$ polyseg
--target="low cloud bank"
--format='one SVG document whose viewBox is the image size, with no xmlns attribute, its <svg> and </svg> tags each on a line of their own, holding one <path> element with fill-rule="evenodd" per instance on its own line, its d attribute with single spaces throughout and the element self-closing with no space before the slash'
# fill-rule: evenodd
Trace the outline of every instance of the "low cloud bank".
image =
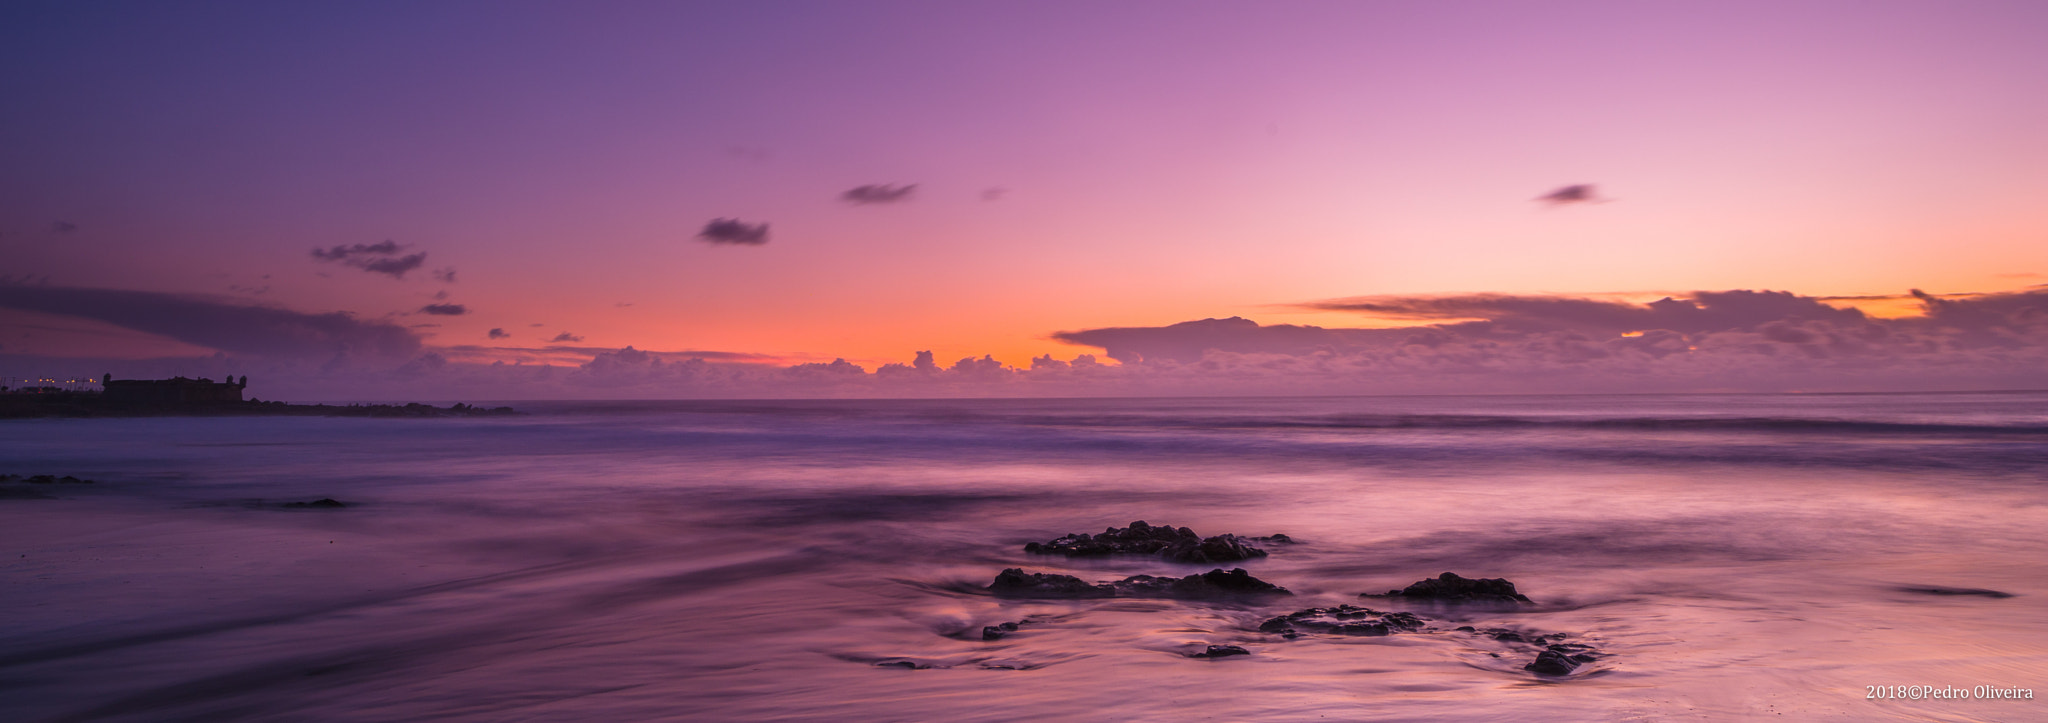
<svg viewBox="0 0 2048 723">
<path fill-rule="evenodd" d="M 361 320 L 345 312 L 306 313 L 268 306 L 249 305 L 238 300 L 198 295 L 67 287 L 0 285 L 0 307 L 91 319 L 240 356 L 292 360 L 358 357 L 370 360 L 408 359 L 422 351 L 421 339 L 414 332 L 391 323 Z"/>
<path fill-rule="evenodd" d="M 1103 348 L 1109 356 L 1130 365 L 1183 373 L 1202 368 L 1228 380 L 1274 382 L 1294 377 L 1349 390 L 1439 392 L 1851 391 L 2048 388 L 2048 290 L 1942 298 L 1916 291 L 1925 315 L 1885 320 L 1788 292 L 1740 290 L 1696 293 L 1642 304 L 1573 297 L 1500 295 L 1421 297 L 1362 297 L 1309 304 L 1314 309 L 1364 312 L 1377 317 L 1444 322 L 1394 329 L 1339 329 L 1286 325 L 1263 326 L 1244 319 L 1210 319 L 1161 327 L 1096 329 L 1055 334 L 1060 340 Z"/>
<path fill-rule="evenodd" d="M 116 376 L 252 374 L 258 382 L 250 392 L 267 398 L 349 400 L 1057 396 L 1666 392 L 1897 391 L 2048 388 L 2048 290 L 1944 297 L 1915 292 L 1923 316 L 1887 319 L 1827 305 L 1817 298 L 1776 291 L 1698 292 L 1643 304 L 1574 297 L 1499 295 L 1352 298 L 1318 302 L 1310 307 L 1416 320 L 1417 327 L 1370 329 L 1261 324 L 1241 318 L 1205 319 L 1158 327 L 1101 328 L 1057 333 L 1053 339 L 1100 349 L 1114 364 L 1085 352 L 1067 360 L 1045 355 L 1020 368 L 983 355 L 943 362 L 929 350 L 871 368 L 845 360 L 792 364 L 779 357 L 740 351 L 670 351 L 572 346 L 427 348 L 407 329 L 339 314 L 310 314 L 162 294 L 39 287 L 3 287 L 0 306 L 87 317 L 220 350 L 206 359 L 106 361 Z M 0 356 L 10 367 L 33 361 Z M 74 367 L 89 360 L 57 360 Z"/>
</svg>

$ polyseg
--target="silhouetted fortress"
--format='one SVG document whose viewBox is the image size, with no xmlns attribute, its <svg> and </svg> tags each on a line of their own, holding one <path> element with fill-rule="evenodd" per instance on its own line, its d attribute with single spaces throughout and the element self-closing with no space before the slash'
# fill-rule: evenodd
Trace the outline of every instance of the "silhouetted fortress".
<svg viewBox="0 0 2048 723">
<path fill-rule="evenodd" d="M 232 376 L 225 382 L 215 382 L 210 379 L 189 379 L 182 376 L 164 380 L 113 380 L 110 374 L 104 377 L 102 385 L 104 401 L 109 404 L 137 406 L 173 406 L 200 403 L 238 403 L 242 401 L 242 392 L 247 384 L 247 377 L 243 376 L 238 383 Z"/>
</svg>

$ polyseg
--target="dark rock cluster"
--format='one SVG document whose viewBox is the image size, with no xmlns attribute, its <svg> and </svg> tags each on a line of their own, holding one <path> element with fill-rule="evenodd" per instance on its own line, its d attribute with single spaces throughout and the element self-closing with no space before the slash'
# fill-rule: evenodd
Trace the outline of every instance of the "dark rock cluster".
<svg viewBox="0 0 2048 723">
<path fill-rule="evenodd" d="M 997 625 L 983 626 L 981 633 L 981 639 L 985 641 L 995 641 L 1001 639 L 1011 632 L 1015 632 L 1020 628 L 1021 622 L 1004 622 Z"/>
<path fill-rule="evenodd" d="M 1027 553 L 1080 557 L 1119 554 L 1155 555 L 1171 561 L 1193 563 L 1213 563 L 1235 561 L 1267 556 L 1267 552 L 1244 542 L 1245 538 L 1227 534 L 1203 538 L 1186 527 L 1154 526 L 1142 521 L 1135 521 L 1125 528 L 1108 528 L 1101 534 L 1071 533 L 1044 543 L 1028 543 L 1024 548 Z M 1260 539 L 1285 544 L 1294 542 L 1283 534 Z"/>
<path fill-rule="evenodd" d="M 1258 627 L 1260 631 L 1279 634 L 1283 637 L 1292 639 L 1308 632 L 1338 635 L 1383 636 L 1399 632 L 1414 632 L 1423 629 L 1424 619 L 1407 612 L 1385 612 L 1349 605 L 1325 608 L 1311 608 L 1268 619 Z"/>
<path fill-rule="evenodd" d="M 1381 595 L 1361 593 L 1361 597 L 1399 597 L 1458 602 L 1470 601 L 1531 603 L 1530 599 L 1517 592 L 1512 582 L 1498 578 L 1465 578 L 1446 571 L 1436 578 L 1422 580 L 1412 584 L 1403 589 L 1391 590 Z"/>
<path fill-rule="evenodd" d="M 331 498 L 323 498 L 318 500 L 307 502 L 295 502 L 287 503 L 281 506 L 286 508 L 305 509 L 305 508 L 324 509 L 334 509 L 345 508 L 347 505 Z"/>
<path fill-rule="evenodd" d="M 31 484 L 92 484 L 92 480 L 84 480 L 68 474 L 60 477 L 46 474 L 42 475 L 24 476 L 9 474 L 0 474 L 0 483 L 6 483 L 21 482 Z"/>
<path fill-rule="evenodd" d="M 998 596 L 1030 598 L 1108 598 L 1113 597 L 1199 599 L 1255 594 L 1292 594 L 1285 589 L 1258 579 L 1240 568 L 1227 571 L 1219 569 L 1180 578 L 1138 575 L 1114 582 L 1091 584 L 1073 576 L 1043 573 L 1027 573 L 1017 567 L 1002 570 L 987 589 Z"/>
<path fill-rule="evenodd" d="M 1595 661 L 1597 657 L 1587 652 L 1590 647 L 1576 644 L 1552 644 L 1538 654 L 1536 660 L 1523 668 L 1542 675 L 1557 676 L 1569 675 L 1581 665 Z"/>
<path fill-rule="evenodd" d="M 1584 664 L 1594 662 L 1599 656 L 1592 646 L 1580 643 L 1565 642 L 1570 636 L 1563 633 L 1540 633 L 1531 631 L 1494 628 L 1480 629 L 1469 626 L 1461 626 L 1454 630 L 1505 643 L 1538 647 L 1537 658 L 1523 668 L 1541 675 L 1562 676 L 1571 674 Z"/>
<path fill-rule="evenodd" d="M 1486 654 L 1497 658 L 1515 651 L 1536 656 L 1522 668 L 1539 676 L 1570 676 L 1602 656 L 1589 645 L 1567 641 L 1567 634 L 1466 626 L 1448 630 L 1430 627 L 1427 619 L 1411 612 L 1385 611 L 1347 604 L 1303 609 L 1263 620 L 1257 630 L 1291 640 L 1309 636 L 1383 636 L 1412 633 L 1467 633 L 1487 641 L 1486 646 L 1506 649 Z M 1137 575 L 1110 582 L 1092 583 L 1075 576 L 1007 568 L 985 589 L 998 597 L 1036 599 L 1164 598 L 1173 599 L 1211 599 L 1258 595 L 1292 595 L 1288 590 L 1250 575 L 1242 567 L 1177 577 Z M 1203 563 L 1266 557 L 1267 552 L 1250 544 L 1297 544 L 1289 536 L 1241 537 L 1227 534 L 1204 538 L 1186 527 L 1158 526 L 1135 520 L 1126 528 L 1108 528 L 1098 535 L 1076 533 L 1024 546 L 1027 553 L 1079 557 L 1122 555 L 1155 556 L 1169 561 Z M 1397 598 L 1415 601 L 1532 604 L 1510 581 L 1499 578 L 1467 578 L 1447 572 L 1382 594 L 1364 594 L 1360 597 Z M 1203 651 L 1182 653 L 1189 658 L 1211 659 L 1252 655 L 1242 646 L 1210 644 Z M 1025 621 L 982 626 L 981 640 L 996 641 L 1017 630 Z M 1900 588 L 1928 594 L 1983 595 L 1993 591 L 1922 588 Z M 879 665 L 924 667 L 916 661 L 893 659 Z"/>
<path fill-rule="evenodd" d="M 23 476 L 10 474 L 0 474 L 0 499 L 54 499 L 56 497 L 36 487 L 19 487 L 16 483 L 36 486 L 70 484 L 92 484 L 92 480 L 86 480 L 67 475 L 61 477 L 50 475 Z"/>
</svg>

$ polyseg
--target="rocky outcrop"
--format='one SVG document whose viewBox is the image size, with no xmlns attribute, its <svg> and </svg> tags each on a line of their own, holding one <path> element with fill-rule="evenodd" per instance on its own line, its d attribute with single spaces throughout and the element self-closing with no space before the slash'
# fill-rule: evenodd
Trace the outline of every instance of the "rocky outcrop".
<svg viewBox="0 0 2048 723">
<path fill-rule="evenodd" d="M 69 475 L 60 476 L 46 475 L 23 476 L 8 474 L 0 474 L 0 483 L 6 483 L 21 482 L 31 484 L 93 484 L 91 480 L 82 479 Z"/>
<path fill-rule="evenodd" d="M 1101 534 L 1071 533 L 1043 543 L 1028 543 L 1024 548 L 1027 553 L 1080 557 L 1119 554 L 1152 555 L 1176 562 L 1213 563 L 1237 561 L 1266 556 L 1267 552 L 1246 543 L 1243 538 L 1228 534 L 1203 538 L 1186 527 L 1154 526 L 1142 521 L 1135 521 L 1125 528 L 1108 528 Z M 1293 542 L 1282 534 L 1263 539 L 1285 544 Z"/>
<path fill-rule="evenodd" d="M 287 503 L 281 506 L 286 508 L 301 509 L 338 509 L 345 508 L 347 505 L 331 498 L 323 498 L 318 500 L 307 502 L 295 502 Z"/>
<path fill-rule="evenodd" d="M 983 626 L 981 633 L 981 639 L 985 641 L 994 641 L 1002 639 L 1009 633 L 1019 630 L 1021 622 L 1004 622 L 997 625 Z"/>
<path fill-rule="evenodd" d="M 1498 602 L 1531 603 L 1530 599 L 1516 591 L 1513 583 L 1501 578 L 1483 579 L 1465 578 L 1446 571 L 1436 578 L 1422 580 L 1398 590 L 1391 590 L 1384 594 L 1361 594 L 1361 597 L 1398 597 L 1456 602 Z"/>
<path fill-rule="evenodd" d="M 1240 568 L 1227 571 L 1219 569 L 1180 578 L 1139 575 L 1108 583 L 1090 584 L 1074 576 L 1042 573 L 1027 573 L 1017 567 L 1002 570 L 987 590 L 1002 597 L 1079 599 L 1121 597 L 1142 598 L 1202 599 L 1264 594 L 1292 594 L 1285 589 L 1258 579 Z"/>
<path fill-rule="evenodd" d="M 1186 657 L 1211 659 L 1235 656 L 1247 656 L 1252 654 L 1243 647 L 1231 645 L 1208 645 L 1205 651 L 1197 653 L 1189 653 Z"/>
<path fill-rule="evenodd" d="M 1425 623 L 1422 618 L 1406 612 L 1383 612 L 1351 605 L 1342 605 L 1334 607 L 1305 609 L 1266 620 L 1258 627 L 1261 632 L 1276 633 L 1290 639 L 1309 633 L 1364 636 L 1384 636 L 1399 632 L 1413 632 L 1421 630 Z"/>
<path fill-rule="evenodd" d="M 1995 590 L 1976 588 L 1962 588 L 1939 586 L 1903 586 L 1898 588 L 1899 591 L 1928 595 L 1945 596 L 1978 596 L 1992 598 L 2012 598 L 2014 594 Z"/>
</svg>

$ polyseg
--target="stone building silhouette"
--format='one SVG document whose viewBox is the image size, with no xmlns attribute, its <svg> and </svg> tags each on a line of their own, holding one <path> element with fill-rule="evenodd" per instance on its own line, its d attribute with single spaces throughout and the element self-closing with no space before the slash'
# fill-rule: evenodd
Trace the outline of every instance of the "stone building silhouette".
<svg viewBox="0 0 2048 723">
<path fill-rule="evenodd" d="M 108 374 L 102 378 L 103 399 L 107 404 L 137 406 L 168 406 L 213 403 L 238 403 L 242 401 L 242 392 L 247 384 L 247 376 L 243 376 L 238 383 L 233 376 L 222 382 L 215 382 L 209 378 L 191 379 L 180 376 L 163 380 L 115 380 Z"/>
</svg>

